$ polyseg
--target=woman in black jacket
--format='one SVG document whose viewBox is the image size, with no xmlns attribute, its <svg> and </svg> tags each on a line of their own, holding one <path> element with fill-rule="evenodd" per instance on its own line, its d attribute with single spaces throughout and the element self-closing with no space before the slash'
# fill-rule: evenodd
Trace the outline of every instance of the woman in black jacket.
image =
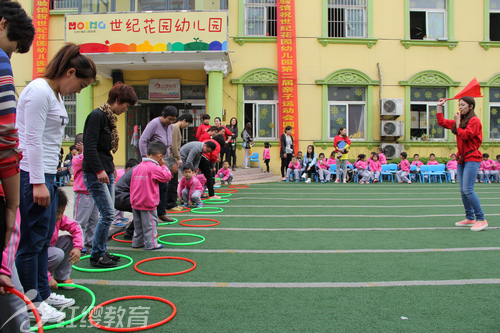
<svg viewBox="0 0 500 333">
<path fill-rule="evenodd" d="M 294 140 L 291 134 L 292 130 L 292 126 L 287 126 L 285 129 L 284 134 L 281 135 L 280 142 L 280 148 L 281 168 L 282 180 L 286 180 L 285 174 L 288 166 L 294 153 L 294 147 L 293 142 Z"/>
</svg>

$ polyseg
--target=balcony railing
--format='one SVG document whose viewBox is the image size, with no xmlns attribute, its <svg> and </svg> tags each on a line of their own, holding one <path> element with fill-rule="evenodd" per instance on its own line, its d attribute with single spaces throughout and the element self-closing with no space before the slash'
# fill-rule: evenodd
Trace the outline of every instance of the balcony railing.
<svg viewBox="0 0 500 333">
<path fill-rule="evenodd" d="M 141 0 L 67 0 L 51 0 L 51 9 L 56 10 L 78 10 L 79 13 L 95 13 L 141 11 L 162 11 L 197 10 L 202 11 L 207 10 L 228 10 L 228 0 Z"/>
</svg>

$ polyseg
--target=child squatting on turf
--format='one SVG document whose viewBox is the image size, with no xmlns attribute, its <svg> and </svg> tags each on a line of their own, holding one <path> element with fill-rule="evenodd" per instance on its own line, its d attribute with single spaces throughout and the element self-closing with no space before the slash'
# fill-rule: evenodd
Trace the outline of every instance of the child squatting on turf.
<svg viewBox="0 0 500 333">
<path fill-rule="evenodd" d="M 184 176 L 179 183 L 178 195 L 182 202 L 184 207 L 192 206 L 194 205 L 199 208 L 203 206 L 202 204 L 201 195 L 203 192 L 203 186 L 199 179 L 195 175 L 195 169 L 193 165 L 188 163 L 189 164 L 184 165 L 183 172 Z M 228 165 L 227 160 L 223 163 Z"/>
<path fill-rule="evenodd" d="M 230 166 L 228 161 L 224 161 L 223 164 L 222 169 L 221 167 L 217 173 L 217 174 L 221 180 L 221 185 L 224 185 L 227 180 L 228 185 L 231 185 L 233 179 L 233 175 L 231 171 Z"/>
<path fill-rule="evenodd" d="M 408 176 L 410 172 L 410 164 L 408 160 L 407 159 L 407 153 L 403 151 L 400 155 L 401 159 L 401 162 L 397 165 L 400 166 L 400 170 L 397 170 L 396 174 L 398 182 L 399 183 L 403 183 L 403 181 L 406 181 L 407 183 L 411 183 L 411 181 L 408 177 Z"/>
<path fill-rule="evenodd" d="M 159 182 L 167 183 L 171 178 L 171 173 L 167 168 L 164 159 L 166 152 L 166 145 L 160 141 L 154 141 L 148 144 L 147 153 L 147 157 L 142 159 L 142 162 L 132 170 L 132 176 L 130 188 L 130 198 L 133 211 L 134 234 L 132 242 L 132 247 L 137 248 L 143 247 L 147 250 L 153 250 L 162 248 L 163 244 L 158 244 L 157 235 L 157 226 L 158 222 L 157 209 L 159 202 Z"/>
</svg>

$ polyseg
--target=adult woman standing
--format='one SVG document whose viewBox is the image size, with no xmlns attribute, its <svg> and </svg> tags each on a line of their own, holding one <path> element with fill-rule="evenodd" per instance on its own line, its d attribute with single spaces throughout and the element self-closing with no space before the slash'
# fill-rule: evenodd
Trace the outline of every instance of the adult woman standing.
<svg viewBox="0 0 500 333">
<path fill-rule="evenodd" d="M 84 156 L 82 167 L 84 183 L 99 211 L 99 217 L 94 236 L 90 262 L 92 266 L 107 268 L 117 266 L 118 257 L 108 254 L 106 248 L 109 228 L 114 219 L 115 214 L 114 205 L 114 176 L 115 168 L 111 151 L 116 154 L 119 139 L 116 125 L 117 117 L 137 102 L 136 94 L 131 87 L 122 83 L 116 83 L 109 92 L 107 102 L 90 113 L 85 121 L 83 138 Z"/>
<path fill-rule="evenodd" d="M 38 309 L 44 321 L 56 321 L 66 316 L 50 306 L 50 292 L 47 275 L 48 265 L 48 248 L 55 228 L 57 209 L 57 200 L 55 179 L 64 130 L 69 118 L 62 97 L 79 92 L 93 82 L 96 76 L 96 67 L 91 59 L 81 54 L 77 45 L 69 44 L 61 49 L 46 67 L 44 78 L 35 79 L 25 87 L 19 98 L 16 123 L 19 135 L 19 147 L 23 152 L 23 158 L 20 163 L 20 194 L 21 236 L 16 261 L 21 283 L 26 291 L 34 289 L 38 292 L 32 302 L 41 302 Z"/>
<path fill-rule="evenodd" d="M 233 134 L 232 138 L 231 136 L 231 140 L 227 145 L 227 153 L 226 157 L 228 162 L 231 167 L 232 165 L 232 170 L 234 171 L 236 167 L 236 139 L 238 135 L 238 131 L 237 120 L 235 117 L 231 117 L 230 123 L 227 127 Z M 232 158 L 232 163 L 231 161 Z"/>
<path fill-rule="evenodd" d="M 338 135 L 334 139 L 334 145 L 336 156 L 336 179 L 335 183 L 340 183 L 340 165 L 342 161 L 343 179 L 343 183 L 346 183 L 347 175 L 347 169 L 348 149 L 351 144 L 350 140 L 346 133 L 346 127 L 341 127 L 338 131 Z M 340 143 L 343 148 L 338 148 Z"/>
<path fill-rule="evenodd" d="M 241 167 L 245 168 L 248 168 L 249 153 L 253 144 L 253 139 L 251 135 L 252 131 L 252 126 L 250 122 L 246 123 L 245 128 L 242 132 L 241 135 L 243 142 L 243 147 L 245 152 L 245 156 L 243 166 Z"/>
<path fill-rule="evenodd" d="M 228 147 L 234 135 L 226 126 L 222 125 L 220 117 L 216 117 L 215 119 L 214 117 L 214 123 L 215 127 L 219 130 L 218 134 L 222 134 L 224 136 L 225 144 L 223 147 L 221 146 L 220 156 L 220 160 L 218 164 L 217 169 L 223 168 L 222 167 L 222 165 L 224 161 L 224 155 L 227 159 L 228 151 Z"/>
<path fill-rule="evenodd" d="M 292 130 L 292 126 L 287 126 L 285 129 L 284 134 L 281 135 L 280 142 L 280 148 L 281 168 L 282 180 L 286 180 L 285 174 L 292 157 L 294 153 L 294 149 L 293 138 L 291 134 Z"/>
<path fill-rule="evenodd" d="M 479 149 L 482 143 L 482 126 L 479 119 L 475 114 L 474 110 L 475 106 L 475 101 L 471 96 L 466 96 L 459 99 L 458 108 L 459 112 L 455 114 L 453 120 L 445 119 L 443 113 L 443 106 L 447 100 L 443 98 L 439 99 L 437 106 L 437 118 L 439 126 L 449 129 L 456 135 L 458 152 L 457 157 L 458 162 L 457 169 L 457 175 L 463 204 L 465 209 L 466 219 L 455 224 L 457 226 L 471 227 L 471 231 L 480 231 L 489 226 L 484 217 L 479 198 L 474 191 L 475 180 L 480 166 L 482 155 Z"/>
</svg>

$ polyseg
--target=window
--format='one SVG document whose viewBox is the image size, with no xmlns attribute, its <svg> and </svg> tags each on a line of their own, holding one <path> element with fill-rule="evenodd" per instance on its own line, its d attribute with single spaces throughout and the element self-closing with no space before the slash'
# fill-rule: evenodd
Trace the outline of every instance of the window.
<svg viewBox="0 0 500 333">
<path fill-rule="evenodd" d="M 352 139 L 365 139 L 366 127 L 366 88 L 357 86 L 355 87 L 333 86 L 328 86 L 328 107 L 329 117 L 328 121 L 329 127 L 329 138 L 332 139 L 337 135 L 338 131 L 341 127 L 346 127 L 348 136 Z"/>
<path fill-rule="evenodd" d="M 63 97 L 65 107 L 69 118 L 68 123 L 65 128 L 65 132 L 63 140 L 66 141 L 73 141 L 77 133 L 76 132 L 76 94 L 71 94 Z"/>
<path fill-rule="evenodd" d="M 413 138 L 419 138 L 433 140 L 442 140 L 446 139 L 446 132 L 437 122 L 437 110 L 436 101 L 440 98 L 446 98 L 446 88 L 416 87 L 411 87 L 411 105 L 410 103 L 411 121 L 410 136 Z M 443 110 L 444 115 L 446 115 L 446 104 Z"/>
<path fill-rule="evenodd" d="M 328 37 L 364 38 L 367 38 L 367 0 L 328 0 Z"/>
<path fill-rule="evenodd" d="M 222 10 L 227 9 L 227 4 L 228 0 L 196 0 L 198 1 L 190 0 L 138 0 L 139 7 L 139 11 L 163 11 L 167 10 L 171 11 L 186 10 Z"/>
<path fill-rule="evenodd" d="M 489 100 L 490 116 L 490 133 L 489 135 L 490 139 L 500 139 L 500 88 L 490 88 L 489 96 L 490 96 Z"/>
<path fill-rule="evenodd" d="M 410 38 L 420 40 L 432 40 L 447 39 L 447 19 L 446 0 L 410 0 Z"/>
<path fill-rule="evenodd" d="M 50 9 L 60 10 L 73 9 L 77 9 L 78 7 L 78 0 L 52 0 L 50 4 Z"/>
<path fill-rule="evenodd" d="M 277 17 L 276 0 L 245 0 L 245 36 L 277 36 Z"/>
<path fill-rule="evenodd" d="M 244 103 L 245 111 L 244 118 L 245 122 L 252 122 L 253 138 L 257 140 L 268 140 L 277 138 L 275 124 L 276 124 L 278 105 L 278 90 L 277 86 L 244 86 Z"/>
<path fill-rule="evenodd" d="M 489 33 L 489 37 L 490 41 L 500 41 L 500 0 L 489 0 L 490 4 L 490 11 L 489 16 L 490 20 L 489 25 L 490 30 Z"/>
</svg>

